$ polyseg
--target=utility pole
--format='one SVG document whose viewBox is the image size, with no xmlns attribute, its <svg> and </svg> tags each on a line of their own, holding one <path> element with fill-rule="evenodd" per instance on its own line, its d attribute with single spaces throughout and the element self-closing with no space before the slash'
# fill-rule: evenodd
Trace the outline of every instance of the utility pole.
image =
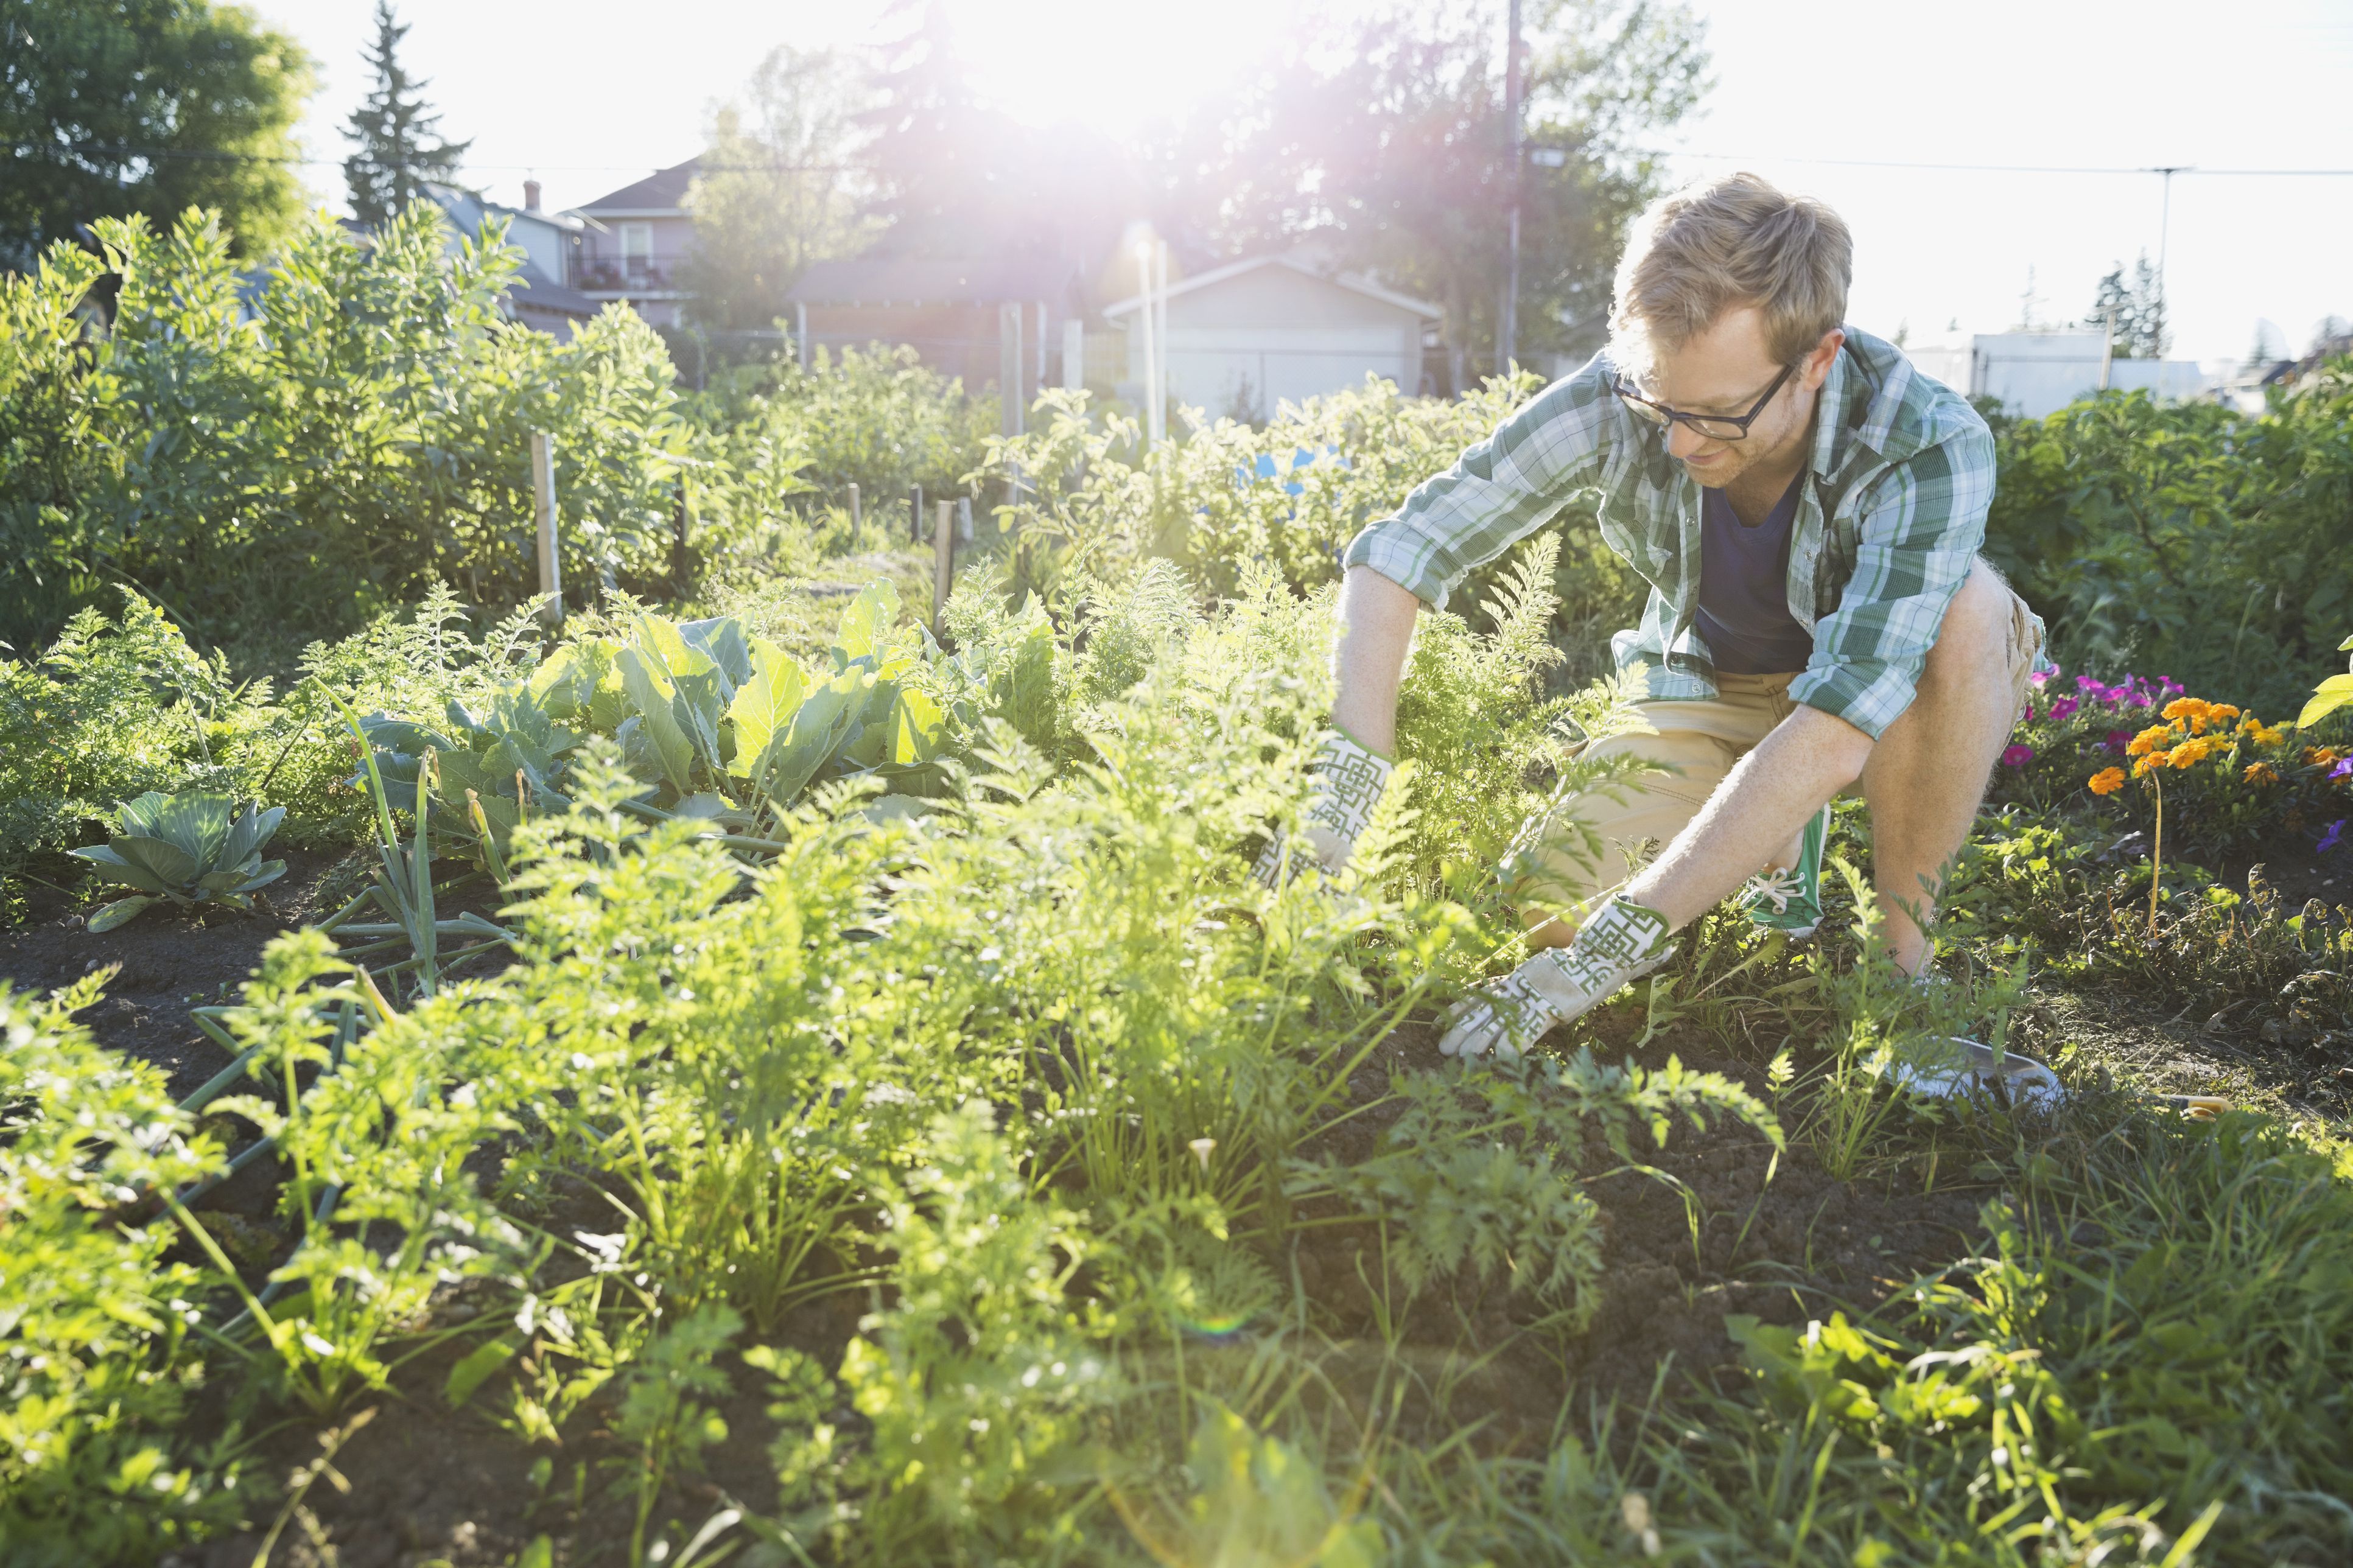
<svg viewBox="0 0 2353 1568">
<path fill-rule="evenodd" d="M 2163 323 L 2169 315 L 2166 283 L 2168 244 L 2169 234 L 2169 211 L 2170 184 L 2173 176 L 2192 167 L 2187 165 L 2156 166 L 2147 172 L 2158 173 L 2163 177 L 2162 191 L 2159 256 L 2157 270 L 2157 301 L 2159 314 L 2158 339 L 2161 344 Z"/>
<path fill-rule="evenodd" d="M 1516 354 L 1516 307 L 1519 284 L 1524 151 L 1523 107 L 1521 98 L 1522 58 L 1522 0 L 1508 0 L 1505 97 L 1506 142 L 1509 160 L 1507 176 L 1507 267 L 1499 318 L 1497 374 L 1509 375 Z"/>
</svg>

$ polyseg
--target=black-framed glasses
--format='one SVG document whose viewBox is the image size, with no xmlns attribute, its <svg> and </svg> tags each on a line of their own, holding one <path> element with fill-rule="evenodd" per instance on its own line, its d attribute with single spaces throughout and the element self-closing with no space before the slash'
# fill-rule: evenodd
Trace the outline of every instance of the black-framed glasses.
<svg viewBox="0 0 2353 1568">
<path fill-rule="evenodd" d="M 1621 373 L 1612 376 L 1612 389 L 1635 415 L 1659 425 L 1683 424 L 1707 439 L 1730 441 L 1745 439 L 1750 426 L 1798 368 L 1794 363 L 1783 368 L 1753 404 L 1746 414 L 1741 416 L 1697 415 L 1682 411 L 1643 396 L 1632 387 Z"/>
</svg>

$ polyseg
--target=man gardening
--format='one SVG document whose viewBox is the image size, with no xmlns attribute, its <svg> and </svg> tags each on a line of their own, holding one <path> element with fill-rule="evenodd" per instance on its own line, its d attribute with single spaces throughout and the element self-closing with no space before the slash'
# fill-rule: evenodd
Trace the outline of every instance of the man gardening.
<svg viewBox="0 0 2353 1568">
<path fill-rule="evenodd" d="M 1820 921 L 1819 876 L 1831 799 L 1858 785 L 1870 815 L 1875 880 L 1899 967 L 1923 973 L 1939 872 L 1963 843 L 2040 655 L 2042 625 L 1978 553 L 1995 483 L 1994 447 L 1985 424 L 1957 393 L 1917 374 L 1896 347 L 1842 324 L 1851 274 L 1850 232 L 1831 210 L 1742 173 L 1683 191 L 1646 212 L 1618 272 L 1609 347 L 1531 402 L 1351 542 L 1345 558 L 1333 725 L 1323 750 L 1305 847 L 1330 872 L 1343 866 L 1390 773 L 1398 681 L 1420 602 L 1440 607 L 1465 575 L 1551 521 L 1574 494 L 1598 491 L 1601 535 L 1651 586 L 1641 626 L 1612 639 L 1617 663 L 1648 669 L 1641 710 L 1656 732 L 1603 740 L 1588 754 L 1634 756 L 1670 769 L 1567 800 L 1525 831 L 1503 872 L 1535 954 L 1456 1008 L 1441 1047 L 1449 1055 L 1515 1054 L 1667 960 L 1672 934 L 1738 891 L 1752 919 L 1802 935 Z M 1598 864 L 1583 851 L 1579 820 L 1609 847 Z"/>
</svg>

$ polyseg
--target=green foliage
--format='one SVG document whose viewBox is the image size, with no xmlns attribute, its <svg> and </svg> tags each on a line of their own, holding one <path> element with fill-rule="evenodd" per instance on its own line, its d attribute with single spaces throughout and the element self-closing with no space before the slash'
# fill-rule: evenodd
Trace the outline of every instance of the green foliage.
<svg viewBox="0 0 2353 1568">
<path fill-rule="evenodd" d="M 361 721 L 377 772 L 406 806 L 432 760 L 427 789 L 463 836 L 473 836 L 477 812 L 501 849 L 528 811 L 561 809 L 571 758 L 592 735 L 609 738 L 660 809 L 749 834 L 774 825 L 812 784 L 847 777 L 874 779 L 916 794 L 934 784 L 947 716 L 927 689 L 936 648 L 922 627 L 898 626 L 896 590 L 884 581 L 868 585 L 844 611 L 824 669 L 810 672 L 728 616 L 684 623 L 638 611 L 619 637 L 588 634 L 561 646 L 530 675 L 489 691 L 476 708 L 450 698 L 438 726 L 378 712 Z"/>
<path fill-rule="evenodd" d="M 707 390 L 691 397 L 685 410 L 710 444 L 721 471 L 718 485 L 697 487 L 707 505 L 742 521 L 793 493 L 805 491 L 832 505 L 845 506 L 847 486 L 858 484 L 864 513 L 889 536 L 904 536 L 907 492 L 920 485 L 928 502 L 965 494 L 965 475 L 981 463 L 984 439 L 997 425 L 996 404 L 966 397 L 961 382 L 925 366 L 912 347 L 832 350 L 820 344 L 806 369 L 788 356 L 714 374 Z"/>
<path fill-rule="evenodd" d="M 2093 1159 L 2085 1142 L 2018 1157 L 2019 1198 L 1987 1208 L 1991 1244 L 1952 1277 L 1917 1281 L 1868 1322 L 1834 1313 L 1799 1331 L 1731 1319 L 1757 1384 L 1757 1405 L 1716 1401 L 1649 1455 L 1663 1475 L 1654 1505 L 1670 1538 L 1744 1542 L 1744 1556 L 1796 1562 L 2026 1563 L 2090 1558 L 2114 1562 L 2249 1563 L 2332 1560 L 2353 1540 L 2338 1498 L 2348 1484 L 2342 1403 L 2351 1183 L 2341 1163 L 2253 1118 L 2231 1117 L 2216 1127 L 2139 1123 L 2126 1146 Z"/>
<path fill-rule="evenodd" d="M 1185 437 L 1147 453 L 1137 424 L 1118 412 L 1092 413 L 1087 395 L 1053 391 L 1039 398 L 1029 431 L 1018 438 L 991 437 L 979 480 L 1016 498 L 997 510 L 999 529 L 1008 536 L 1011 593 L 1033 589 L 1059 608 L 1096 583 L 1125 581 L 1152 558 L 1168 560 L 1210 598 L 1235 595 L 1253 569 L 1269 569 L 1300 593 L 1338 580 L 1340 553 L 1361 527 L 1390 512 L 1414 486 L 1444 468 L 1541 386 L 1536 377 L 1521 373 L 1453 402 L 1406 396 L 1386 382 L 1282 406 L 1263 428 L 1194 417 Z M 1556 550 L 1540 574 L 1554 598 L 1535 627 L 1573 650 L 1569 677 L 1579 683 L 1608 669 L 1607 634 L 1631 620 L 1641 597 L 1639 580 L 1601 543 L 1588 507 L 1573 501 L 1549 536 Z M 1462 591 L 1473 604 L 1520 605 L 1528 585 L 1499 563 L 1474 576 Z"/>
<path fill-rule="evenodd" d="M 687 445 L 660 341 L 628 310 L 608 311 L 565 342 L 501 321 L 497 303 L 521 258 L 495 234 L 450 247 L 439 212 L 424 206 L 360 244 L 321 217 L 293 235 L 248 304 L 218 225 L 193 211 L 162 233 L 135 219 L 98 225 L 102 258 L 56 248 L 35 272 L 0 281 L 0 635 L 22 647 L 38 643 L 111 579 L 135 584 L 192 634 L 285 655 L 298 637 L 342 633 L 447 581 L 480 604 L 514 605 L 533 586 L 527 434 L 554 435 L 566 585 L 579 593 L 611 576 L 667 571 L 677 464 Z M 70 311 L 102 268 L 122 275 L 112 333 L 85 342 Z"/>
<path fill-rule="evenodd" d="M 88 928 L 95 933 L 120 925 L 159 899 L 183 907 L 212 900 L 241 910 L 251 907 L 250 893 L 283 876 L 284 861 L 261 859 L 260 853 L 284 816 L 283 806 L 259 812 L 257 803 L 248 803 L 241 814 L 227 795 L 195 793 L 170 795 L 151 792 L 122 804 L 117 815 L 118 830 L 107 845 L 77 849 L 71 853 L 97 867 L 100 879 L 138 889 L 141 892 L 104 906 L 90 915 Z"/>
<path fill-rule="evenodd" d="M 200 1370 L 184 1341 L 205 1285 L 197 1269 L 165 1258 L 171 1230 L 126 1222 L 142 1195 L 199 1177 L 218 1163 L 215 1147 L 190 1139 L 187 1119 L 171 1107 L 157 1069 L 100 1047 L 70 1016 L 97 999 L 109 970 L 45 1001 L 0 986 L 0 1551 L 12 1563 L 58 1564 L 140 1559 L 237 1517 L 237 1466 L 221 1452 L 200 1454 L 177 1436 Z"/>
<path fill-rule="evenodd" d="M 2137 666 L 2240 703 L 2282 712 L 2301 700 L 2353 597 L 2353 558 L 2341 547 L 2342 520 L 2353 508 L 2353 448 L 2344 436 L 2353 414 L 2353 362 L 2333 362 L 2252 418 L 2208 403 L 2161 404 L 2142 392 L 2084 399 L 2042 420 L 2014 423 L 2000 437 L 2000 481 L 1989 521 L 1988 552 L 2051 622 L 2054 646 L 2068 662 L 2112 670 Z"/>
<path fill-rule="evenodd" d="M 680 268 L 691 321 L 716 331 L 775 331 L 788 313 L 786 292 L 809 262 L 859 252 L 875 235 L 872 218 L 861 213 L 850 183 L 857 79 L 843 60 L 830 52 L 778 45 L 753 71 L 741 100 L 726 102 L 715 113 L 701 173 L 687 199 L 694 213 L 692 247 Z"/>
<path fill-rule="evenodd" d="M 205 0 L 19 0 L 0 19 L 0 58 L 6 59 L 6 89 L 0 92 L 0 145 L 9 145 L 9 177 L 0 194 L 0 268 L 28 272 L 42 251 L 95 220 L 142 212 L 159 216 L 198 205 L 218 211 L 237 238 L 240 257 L 259 258 L 298 227 L 306 199 L 294 166 L 301 154 L 293 128 L 314 85 L 311 60 L 291 36 L 268 27 L 248 8 Z"/>
<path fill-rule="evenodd" d="M 2353 670 L 2345 675 L 2330 676 L 2320 682 L 2300 713 L 2296 721 L 2299 728 L 2314 725 L 2343 707 L 2353 703 Z M 2338 651 L 2353 650 L 2353 637 L 2348 637 L 2339 647 Z"/>
</svg>

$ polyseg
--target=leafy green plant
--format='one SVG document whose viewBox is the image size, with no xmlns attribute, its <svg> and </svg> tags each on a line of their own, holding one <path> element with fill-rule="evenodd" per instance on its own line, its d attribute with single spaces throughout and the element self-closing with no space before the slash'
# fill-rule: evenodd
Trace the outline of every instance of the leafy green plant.
<svg viewBox="0 0 2353 1568">
<path fill-rule="evenodd" d="M 2353 668 L 2348 674 L 2328 677 L 2318 685 L 2295 721 L 2299 728 L 2314 725 L 2339 709 L 2353 703 Z M 2353 637 L 2349 637 L 2337 647 L 2339 651 L 2353 650 Z"/>
<path fill-rule="evenodd" d="M 183 908 L 210 902 L 249 910 L 252 893 L 284 875 L 284 861 L 261 859 L 261 852 L 284 816 L 283 806 L 260 811 L 250 802 L 239 813 L 227 795 L 197 793 L 171 795 L 152 792 L 122 804 L 116 816 L 116 830 L 107 845 L 76 849 L 71 854 L 95 866 L 101 879 L 141 889 L 138 893 L 101 906 L 90 916 L 89 929 L 99 932 L 115 928 L 159 900 Z"/>
<path fill-rule="evenodd" d="M 240 1465 L 227 1450 L 202 1451 L 179 1435 L 201 1371 L 187 1335 L 208 1281 L 202 1269 L 168 1258 L 171 1229 L 126 1223 L 141 1196 L 191 1182 L 217 1168 L 219 1151 L 170 1104 L 158 1069 L 100 1047 L 71 1016 L 97 1000 L 111 969 L 44 1000 L 0 985 L 0 1554 L 30 1566 L 138 1559 L 236 1518 Z"/>
</svg>

